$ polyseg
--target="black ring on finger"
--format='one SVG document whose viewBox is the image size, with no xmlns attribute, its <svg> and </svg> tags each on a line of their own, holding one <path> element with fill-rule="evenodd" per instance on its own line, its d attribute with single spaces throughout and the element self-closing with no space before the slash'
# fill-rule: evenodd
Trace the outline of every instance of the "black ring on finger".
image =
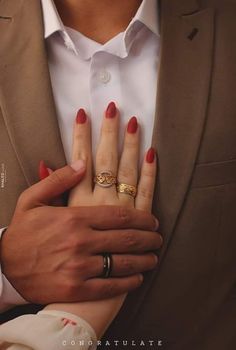
<svg viewBox="0 0 236 350">
<path fill-rule="evenodd" d="M 112 254 L 108 253 L 104 253 L 103 256 L 103 269 L 102 278 L 109 278 L 111 274 L 112 270 L 113 261 L 112 260 Z"/>
</svg>

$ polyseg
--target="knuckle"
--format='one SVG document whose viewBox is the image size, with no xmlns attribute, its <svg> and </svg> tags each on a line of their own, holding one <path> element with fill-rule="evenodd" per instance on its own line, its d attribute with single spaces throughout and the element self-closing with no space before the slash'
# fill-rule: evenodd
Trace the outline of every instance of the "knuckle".
<svg viewBox="0 0 236 350">
<path fill-rule="evenodd" d="M 77 273 L 80 275 L 86 274 L 86 273 L 88 269 L 88 264 L 85 259 L 80 259 L 76 262 L 75 266 Z"/>
<path fill-rule="evenodd" d="M 151 168 L 147 168 L 149 169 L 143 169 L 142 171 L 142 175 L 146 178 L 151 179 L 149 178 L 153 179 L 155 174 L 155 169 Z"/>
<path fill-rule="evenodd" d="M 136 151 L 138 147 L 138 142 L 132 138 L 133 139 L 127 140 L 125 142 L 125 148 L 129 150 L 130 152 L 130 150 L 133 151 L 133 150 Z"/>
<path fill-rule="evenodd" d="M 129 249 L 127 250 L 132 250 L 137 248 L 139 244 L 137 237 L 134 231 L 130 230 L 123 233 L 123 240 L 125 248 Z"/>
<path fill-rule="evenodd" d="M 48 182 L 54 185 L 55 184 L 60 184 L 65 188 L 71 187 L 69 185 L 68 179 L 61 174 L 63 173 L 59 170 L 58 170 L 54 172 L 47 178 L 47 180 Z"/>
<path fill-rule="evenodd" d="M 122 225 L 123 223 L 124 225 L 129 223 L 130 221 L 130 217 L 131 217 L 130 213 L 130 209 L 126 207 L 118 207 L 117 212 L 117 216 L 120 220 Z"/>
<path fill-rule="evenodd" d="M 77 296 L 78 292 L 78 291 L 81 288 L 80 283 L 77 282 L 76 279 L 72 278 L 70 280 L 65 283 L 63 287 L 64 291 L 64 296 L 65 294 L 66 299 L 71 300 L 72 300 Z"/>
<path fill-rule="evenodd" d="M 76 128 L 75 131 L 74 138 L 78 143 L 78 149 L 80 149 L 79 145 L 80 146 L 84 146 L 85 143 L 87 139 L 87 136 L 82 128 Z"/>
<path fill-rule="evenodd" d="M 119 177 L 121 177 L 123 179 L 131 179 L 136 177 L 137 172 L 136 168 L 130 167 L 126 165 L 124 166 L 122 166 L 119 170 Z"/>
<path fill-rule="evenodd" d="M 99 152 L 96 157 L 96 162 L 101 168 L 104 167 L 105 167 L 110 164 L 115 164 L 117 161 L 117 156 L 112 151 L 106 150 L 106 152 Z"/>
<path fill-rule="evenodd" d="M 138 191 L 138 195 L 146 199 L 152 199 L 153 194 L 152 191 L 147 188 L 142 186 L 143 187 L 139 187 Z"/>
<path fill-rule="evenodd" d="M 73 212 L 73 211 L 68 208 L 67 207 L 65 211 L 64 211 L 62 219 L 64 224 L 67 226 L 65 227 L 72 227 L 76 225 L 77 221 L 75 216 Z"/>
<path fill-rule="evenodd" d="M 105 232 L 102 236 L 99 232 L 95 232 L 97 233 L 94 233 L 92 242 L 93 248 L 96 251 L 104 251 L 104 247 L 109 247 L 111 244 L 111 235 L 106 233 Z"/>
<path fill-rule="evenodd" d="M 39 220 L 41 221 L 39 216 L 38 215 L 37 211 L 33 210 L 28 210 L 25 214 L 25 219 L 27 223 L 28 227 L 35 227 L 33 226 L 38 225 Z"/>
<path fill-rule="evenodd" d="M 79 252 L 83 253 L 87 251 L 89 245 L 88 238 L 87 239 L 85 235 L 80 236 L 75 234 L 72 238 L 71 243 L 77 252 Z"/>
<path fill-rule="evenodd" d="M 129 273 L 133 273 L 135 270 L 135 265 L 133 261 L 129 258 L 122 258 L 121 263 L 121 269 L 125 272 Z"/>
<path fill-rule="evenodd" d="M 112 137 L 114 133 L 115 134 L 116 134 L 116 130 L 115 125 L 114 123 L 105 123 L 107 122 L 103 123 L 102 128 L 102 134 L 107 134 L 103 136 L 105 136 L 105 137 L 110 134 L 111 134 Z"/>
<path fill-rule="evenodd" d="M 116 292 L 116 290 L 114 282 L 111 280 L 107 280 L 105 285 L 102 287 L 102 291 L 101 291 L 103 296 L 105 296 L 105 297 L 114 295 Z"/>
<path fill-rule="evenodd" d="M 72 252 L 77 253 L 79 249 L 82 244 L 81 243 L 82 240 L 78 232 L 74 231 L 69 231 L 67 237 L 67 239 L 65 241 L 65 245 L 69 247 L 68 248 L 72 250 Z"/>
<path fill-rule="evenodd" d="M 90 242 L 89 238 L 84 235 L 79 239 L 77 246 L 81 252 L 83 252 L 87 251 L 89 246 L 90 246 Z"/>
<path fill-rule="evenodd" d="M 30 191 L 31 190 L 27 189 L 21 193 L 19 197 L 17 202 L 19 207 L 20 206 L 21 206 L 28 202 L 28 200 L 30 195 Z"/>
</svg>

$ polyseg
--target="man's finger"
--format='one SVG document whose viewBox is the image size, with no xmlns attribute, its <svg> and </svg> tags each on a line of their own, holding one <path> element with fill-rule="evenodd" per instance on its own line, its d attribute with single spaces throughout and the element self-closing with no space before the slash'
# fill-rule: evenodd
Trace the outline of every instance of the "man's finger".
<svg viewBox="0 0 236 350">
<path fill-rule="evenodd" d="M 74 216 L 78 215 L 78 219 L 84 219 L 85 221 L 90 223 L 90 227 L 100 230 L 114 229 L 125 228 L 137 229 L 149 231 L 156 231 L 159 225 L 157 219 L 151 214 L 147 212 L 140 210 L 119 206 L 91 206 L 88 211 L 88 207 L 76 207 L 70 209 L 74 211 Z"/>
<path fill-rule="evenodd" d="M 163 240 L 160 234 L 148 231 L 143 231 L 131 229 L 127 230 L 123 229 L 124 230 L 117 230 L 102 232 L 95 232 L 95 235 L 93 235 L 93 245 L 91 248 L 91 252 L 94 254 L 101 254 L 105 252 L 116 253 L 122 253 L 120 254 L 129 253 L 141 253 L 150 251 L 154 251 L 158 249 L 162 246 Z"/>
<path fill-rule="evenodd" d="M 114 296 L 121 295 L 129 292 L 140 287 L 143 281 L 143 276 L 140 274 L 132 276 L 120 278 L 98 279 L 100 278 L 87 280 L 84 285 L 85 299 L 83 300 L 99 300 L 109 298 L 109 299 Z"/>
<path fill-rule="evenodd" d="M 60 195 L 66 191 L 74 187 L 81 180 L 85 173 L 85 164 L 83 160 L 78 160 L 70 166 L 66 166 L 62 168 L 57 170 L 51 174 L 43 180 L 35 184 L 23 192 L 20 197 L 18 203 L 17 209 L 24 210 L 28 210 L 33 208 L 39 205 L 46 204 L 46 205 L 54 198 Z"/>
<path fill-rule="evenodd" d="M 112 257 L 112 266 L 111 277 L 121 277 L 134 275 L 140 273 L 154 269 L 157 265 L 158 260 L 157 256 L 153 253 L 147 253 L 149 254 L 137 255 L 113 254 Z M 103 274 L 103 255 L 97 255 L 89 258 L 90 259 L 90 263 L 84 271 L 86 279 L 97 278 Z"/>
</svg>

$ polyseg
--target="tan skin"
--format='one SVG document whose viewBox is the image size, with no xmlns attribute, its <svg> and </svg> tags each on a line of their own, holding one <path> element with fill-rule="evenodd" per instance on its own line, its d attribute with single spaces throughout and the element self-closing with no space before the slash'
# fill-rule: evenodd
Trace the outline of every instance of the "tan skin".
<svg viewBox="0 0 236 350">
<path fill-rule="evenodd" d="M 125 30 L 132 18 L 135 14 L 142 1 L 143 0 L 131 0 L 127 1 L 115 0 L 62 0 L 55 0 L 56 6 L 64 24 L 80 32 L 95 41 L 103 44 L 119 33 Z"/>
</svg>

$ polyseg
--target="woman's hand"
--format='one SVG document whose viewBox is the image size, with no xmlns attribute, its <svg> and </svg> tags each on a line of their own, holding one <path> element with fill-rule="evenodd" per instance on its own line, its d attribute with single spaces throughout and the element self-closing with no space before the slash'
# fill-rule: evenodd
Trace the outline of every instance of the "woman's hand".
<svg viewBox="0 0 236 350">
<path fill-rule="evenodd" d="M 129 122 L 125 132 L 123 149 L 120 159 L 118 154 L 119 120 L 119 113 L 113 101 L 109 105 L 103 119 L 99 144 L 96 152 L 95 169 L 93 174 L 92 160 L 91 137 L 91 127 L 90 122 L 84 110 L 79 110 L 74 127 L 72 162 L 82 158 L 87 163 L 87 171 L 85 176 L 78 186 L 71 191 L 69 199 L 69 206 L 115 205 L 130 207 L 151 212 L 152 203 L 156 174 L 156 158 L 154 149 L 149 149 L 145 156 L 142 166 L 140 177 L 138 173 L 140 130 L 136 117 L 132 117 Z M 101 187 L 99 184 L 93 184 L 94 173 L 99 174 L 105 171 L 109 171 L 116 177 L 119 183 L 126 184 L 137 187 L 137 194 L 136 198 L 124 193 L 118 193 L 115 185 L 108 188 Z"/>
<path fill-rule="evenodd" d="M 120 158 L 118 154 L 119 118 L 119 113 L 113 101 L 109 105 L 103 118 L 100 139 L 96 153 L 94 174 L 92 164 L 91 133 L 91 127 L 89 119 L 84 110 L 80 109 L 77 115 L 74 127 L 72 162 L 81 159 L 85 161 L 87 165 L 87 171 L 83 179 L 71 192 L 69 198 L 69 206 L 98 206 L 102 205 L 115 206 L 120 206 L 138 209 L 144 211 L 151 211 L 156 173 L 156 160 L 155 151 L 151 148 L 145 155 L 142 165 L 140 177 L 138 173 L 140 130 L 136 117 L 132 117 L 129 122 L 125 132 L 123 150 Z M 138 254 L 136 238 L 137 234 L 131 227 L 129 235 L 124 239 L 129 240 L 128 244 L 134 248 L 133 251 L 134 255 L 124 255 L 118 246 L 112 257 L 113 263 L 112 276 L 125 276 L 128 272 L 133 274 L 150 270 L 154 268 L 157 262 L 157 256 L 151 252 L 144 254 Z M 136 198 L 130 194 L 117 192 L 117 187 L 113 185 L 109 187 L 102 187 L 98 180 L 94 185 L 93 178 L 104 172 L 112 173 L 120 185 L 118 189 L 129 186 L 133 190 L 137 187 L 137 194 Z M 101 277 L 103 266 L 103 259 L 102 255 L 96 254 L 93 258 L 93 265 L 91 260 L 90 266 L 95 267 L 93 277 L 99 277 L 99 270 Z M 118 233 L 111 231 L 109 239 L 110 245 Z M 142 233 L 146 235 L 147 243 L 151 241 L 153 234 L 146 232 Z M 160 235 L 156 234 L 159 239 L 159 248 L 162 242 Z M 121 242 L 124 238 L 120 233 L 119 233 Z M 154 245 L 153 250 L 158 249 Z"/>
<path fill-rule="evenodd" d="M 140 176 L 138 174 L 139 152 L 139 138 L 140 132 L 136 117 L 131 118 L 126 128 L 123 149 L 120 160 L 118 154 L 119 114 L 114 103 L 110 103 L 103 119 L 100 140 L 96 154 L 95 169 L 95 186 L 93 182 L 94 175 L 92 165 L 91 133 L 89 120 L 84 110 L 79 110 L 74 128 L 73 149 L 72 161 L 79 159 L 86 161 L 87 165 L 87 173 L 81 183 L 72 190 L 69 199 L 69 206 L 82 206 L 105 205 L 111 206 L 115 205 L 127 207 L 136 208 L 140 210 L 140 214 L 144 211 L 151 211 L 156 173 L 156 157 L 153 148 L 149 149 L 144 158 Z M 119 311 L 125 299 L 126 294 L 110 299 L 98 301 L 64 305 L 62 304 L 50 305 L 45 309 L 66 311 L 79 316 L 86 320 L 94 329 L 99 339 L 102 336 L 112 321 Z M 150 251 L 143 255 L 137 255 L 137 246 L 135 238 L 135 233 L 131 227 L 129 236 L 126 236 L 127 242 L 130 247 L 133 247 L 134 255 L 128 255 L 120 254 L 118 245 L 112 257 L 113 262 L 112 276 L 121 276 L 127 274 L 127 269 L 134 274 L 136 271 L 140 271 L 140 264 L 146 263 L 146 266 L 143 265 L 143 271 L 153 269 L 157 263 L 157 258 L 155 254 Z M 98 176 L 104 172 L 109 172 L 116 177 L 120 186 L 128 186 L 137 187 L 137 194 L 136 198 L 130 194 L 117 192 L 116 186 L 103 187 Z M 104 284 L 104 279 L 97 277 L 100 268 L 100 276 L 103 271 L 103 257 L 96 253 L 93 257 L 93 263 L 97 268 L 96 273 L 91 277 L 91 281 L 99 281 Z M 159 244 L 157 248 L 153 246 L 151 250 L 155 250 L 161 246 L 162 242 L 161 236 L 156 233 L 159 237 Z M 147 242 L 150 242 L 151 237 L 149 232 L 143 232 L 147 237 Z M 111 231 L 109 239 L 110 243 L 112 242 L 115 232 Z M 124 268 L 116 268 L 121 265 Z M 121 241 L 125 238 L 120 236 Z M 116 263 L 123 261 L 119 265 Z"/>
<path fill-rule="evenodd" d="M 93 206 L 100 206 L 104 208 L 124 209 L 124 213 L 138 209 L 141 217 L 151 211 L 156 172 L 156 159 L 154 150 L 150 149 L 145 155 L 140 175 L 138 174 L 139 152 L 139 127 L 135 117 L 131 118 L 126 129 L 123 151 L 119 159 L 118 151 L 119 115 L 114 103 L 110 103 L 103 120 L 100 140 L 96 155 L 95 174 L 95 186 L 93 182 L 92 155 L 90 135 L 90 123 L 84 111 L 80 109 L 74 128 L 73 161 L 81 159 L 87 162 L 87 172 L 82 182 L 74 188 L 69 197 L 70 210 L 81 212 L 86 208 L 93 212 Z M 136 277 L 140 279 L 139 271 L 149 270 L 156 266 L 157 260 L 156 255 L 152 252 L 161 246 L 162 240 L 160 234 L 140 230 L 138 235 L 146 235 L 146 249 L 138 243 L 135 226 L 140 227 L 137 223 L 133 223 L 129 229 L 118 231 L 105 226 L 100 230 L 91 228 L 95 225 L 90 221 L 90 230 L 86 231 L 89 241 L 84 235 L 84 242 L 90 242 L 92 247 L 84 249 L 80 246 L 80 254 L 84 256 L 84 272 L 73 257 L 68 256 L 68 273 L 70 273 L 70 266 L 80 268 L 82 274 L 88 278 L 83 281 L 83 287 L 86 283 L 91 292 L 91 285 L 96 283 L 96 290 L 100 290 L 100 295 L 114 295 L 114 280 L 123 280 L 128 282 L 128 278 Z M 26 349 L 44 338 L 47 332 L 45 341 L 54 349 L 62 348 L 65 339 L 69 342 L 74 338 L 82 340 L 85 336 L 90 341 L 96 338 L 90 327 L 85 325 L 81 318 L 86 321 L 93 327 L 98 339 L 102 337 L 107 328 L 119 311 L 125 299 L 126 293 L 109 299 L 89 301 L 72 304 L 53 304 L 46 306 L 46 310 L 35 316 L 27 315 L 24 320 L 26 326 L 33 324 L 37 332 L 36 338 L 30 333 L 22 334 L 18 325 L 22 326 L 22 317 L 6 324 L 0 336 L 2 340 L 7 342 L 7 350 L 9 344 L 15 344 L 14 348 L 18 349 L 18 343 L 26 345 Z M 112 258 L 113 262 L 112 278 L 107 279 L 101 278 L 103 267 L 102 247 L 106 247 L 106 252 L 113 252 Z M 118 187 L 114 184 L 104 188 L 104 181 L 118 178 Z M 129 253 L 125 255 L 120 242 L 125 242 Z M 101 174 L 107 171 L 112 177 L 105 179 Z M 96 238 L 99 234 L 102 238 L 103 245 L 99 244 Z M 109 217 L 109 221 L 114 221 L 112 227 L 117 228 L 117 225 L 113 217 Z M 104 223 L 104 218 L 99 218 L 94 215 L 94 219 Z M 127 276 L 127 270 L 134 276 L 117 278 L 119 276 Z M 69 238 L 65 236 L 64 245 L 68 244 Z M 84 225 L 83 214 L 79 224 Z M 127 221 L 124 217 L 124 225 L 127 229 Z M 114 236 L 118 243 L 114 246 Z M 76 242 L 75 249 L 79 248 Z M 45 325 L 46 316 L 48 323 Z M 137 221 L 141 220 L 137 215 Z M 135 195 L 137 185 L 137 195 Z"/>
</svg>

